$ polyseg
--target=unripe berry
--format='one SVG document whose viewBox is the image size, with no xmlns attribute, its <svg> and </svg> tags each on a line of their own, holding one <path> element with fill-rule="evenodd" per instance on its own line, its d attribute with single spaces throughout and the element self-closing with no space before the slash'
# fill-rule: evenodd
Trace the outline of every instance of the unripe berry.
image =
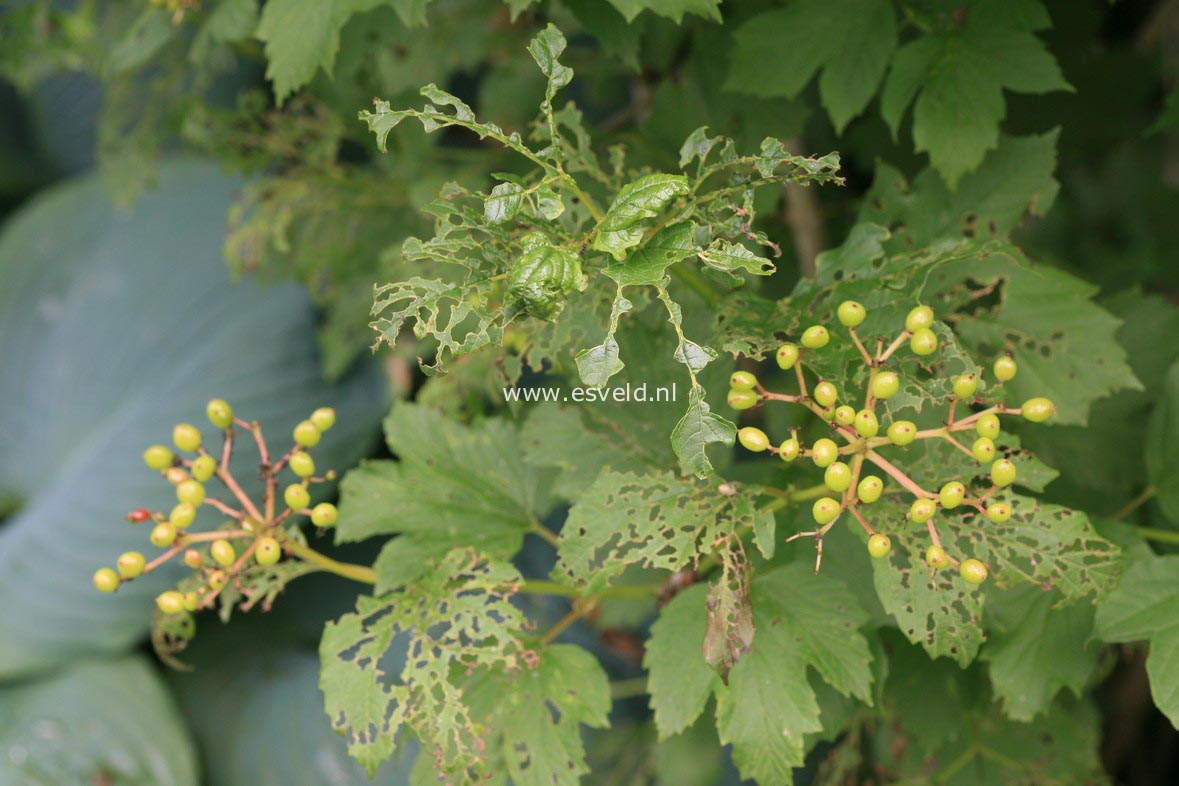
<svg viewBox="0 0 1179 786">
<path fill-rule="evenodd" d="M 228 541 L 224 539 L 217 539 L 211 544 L 210 551 L 213 560 L 218 564 L 224 567 L 228 567 L 234 564 L 236 557 L 236 551 L 233 545 Z"/>
<path fill-rule="evenodd" d="M 848 300 L 841 303 L 837 310 L 837 315 L 839 320 L 844 326 L 851 327 L 857 326 L 863 322 L 866 317 L 866 310 L 863 305 L 855 301 Z"/>
<path fill-rule="evenodd" d="M 762 452 L 768 448 L 769 440 L 764 431 L 755 427 L 744 427 L 738 431 L 737 436 L 741 445 L 752 452 Z M 291 503 L 290 499 L 287 500 L 290 507 L 305 507 L 310 498 L 305 496 L 306 500 L 302 505 L 297 506 Z M 292 486 L 287 488 L 287 493 L 296 488 L 302 489 L 302 486 Z M 297 497 L 298 500 L 305 497 Z"/>
<path fill-rule="evenodd" d="M 813 397 L 816 403 L 825 408 L 834 405 L 838 397 L 838 391 L 834 384 L 826 381 L 821 381 L 815 387 L 813 391 Z"/>
<path fill-rule="evenodd" d="M 961 504 L 965 496 L 965 488 L 963 484 L 956 481 L 944 484 L 939 493 L 939 502 L 941 506 L 947 509 L 951 509 L 955 508 Z"/>
<path fill-rule="evenodd" d="M 310 417 L 310 421 L 321 433 L 330 430 L 333 426 L 336 420 L 336 413 L 334 409 L 327 407 L 320 407 L 313 412 Z"/>
<path fill-rule="evenodd" d="M 916 523 L 926 523 L 933 517 L 936 511 L 936 505 L 933 500 L 922 498 L 914 501 L 910 508 L 909 516 L 912 521 Z"/>
<path fill-rule="evenodd" d="M 233 422 L 233 409 L 224 399 L 214 398 L 207 403 L 206 412 L 209 421 L 218 428 L 225 429 L 230 427 Z"/>
<path fill-rule="evenodd" d="M 130 551 L 122 554 L 117 558 L 116 566 L 120 575 L 124 579 L 133 579 L 139 576 L 143 571 L 145 564 L 145 559 L 142 553 L 135 551 Z"/>
<path fill-rule="evenodd" d="M 177 530 L 173 525 L 167 522 L 161 522 L 155 526 L 149 536 L 150 542 L 158 548 L 165 548 L 169 547 L 175 542 L 177 535 Z"/>
<path fill-rule="evenodd" d="M 943 548 L 932 544 L 927 550 L 925 559 L 928 565 L 935 570 L 946 567 L 949 563 L 948 556 Z"/>
<path fill-rule="evenodd" d="M 899 377 L 896 373 L 889 371 L 881 371 L 872 378 L 870 385 L 870 389 L 873 396 L 880 400 L 886 400 L 894 395 L 899 391 L 900 383 Z"/>
<path fill-rule="evenodd" d="M 111 593 L 117 590 L 121 583 L 121 580 L 118 574 L 110 568 L 101 568 L 93 574 L 92 581 L 95 588 L 104 593 Z"/>
<path fill-rule="evenodd" d="M 210 572 L 207 579 L 209 587 L 215 591 L 218 591 L 222 589 L 226 586 L 228 579 L 227 574 L 221 570 L 215 570 Z"/>
<path fill-rule="evenodd" d="M 914 354 L 921 356 L 926 356 L 931 354 L 937 349 L 938 343 L 937 337 L 931 330 L 924 328 L 914 333 L 910 340 L 910 348 Z"/>
<path fill-rule="evenodd" d="M 830 406 L 820 411 L 820 417 L 825 421 L 830 423 L 834 421 L 836 408 L 832 406 Z"/>
<path fill-rule="evenodd" d="M 151 512 L 143 508 L 137 508 L 128 513 L 125 518 L 129 523 L 136 524 L 145 522 L 151 518 Z"/>
<path fill-rule="evenodd" d="M 753 388 L 757 385 L 757 379 L 752 373 L 745 371 L 735 371 L 730 378 L 730 385 L 732 389 L 741 390 L 749 390 Z"/>
<path fill-rule="evenodd" d="M 991 479 L 993 484 L 998 487 L 1005 487 L 1011 485 L 1016 478 L 1017 471 L 1014 463 L 1007 459 L 1001 459 L 994 462 L 991 467 Z"/>
<path fill-rule="evenodd" d="M 200 599 L 198 595 L 195 591 L 190 591 L 183 594 L 183 607 L 185 611 L 193 612 L 197 610 L 200 603 Z"/>
<path fill-rule="evenodd" d="M 821 325 L 815 325 L 806 329 L 801 338 L 801 344 L 808 349 L 816 350 L 825 347 L 829 342 L 829 334 L 826 328 Z"/>
<path fill-rule="evenodd" d="M 1008 504 L 997 502 L 990 505 L 986 510 L 986 514 L 987 518 L 996 523 L 1004 523 L 1011 519 L 1012 514 L 1012 510 Z"/>
<path fill-rule="evenodd" d="M 194 570 L 200 569 L 203 565 L 203 558 L 201 554 L 194 549 L 189 549 L 184 552 L 183 560 L 185 565 Z"/>
<path fill-rule="evenodd" d="M 902 446 L 910 444 L 914 441 L 917 430 L 916 426 L 912 421 L 896 421 L 888 427 L 886 434 L 891 443 L 898 446 Z"/>
<path fill-rule="evenodd" d="M 198 481 L 203 483 L 212 478 L 215 473 L 217 465 L 215 459 L 209 455 L 203 455 L 193 460 L 190 469 L 192 477 Z"/>
<path fill-rule="evenodd" d="M 839 450 L 835 442 L 826 438 L 821 438 L 814 443 L 811 448 L 812 459 L 815 465 L 821 468 L 825 468 L 831 465 L 838 458 Z"/>
<path fill-rule="evenodd" d="M 879 430 L 879 423 L 876 415 L 871 410 L 865 409 L 858 412 L 855 417 L 854 426 L 858 434 L 863 437 L 868 438 L 875 437 Z"/>
<path fill-rule="evenodd" d="M 187 502 L 183 502 L 178 504 L 171 510 L 168 521 L 178 529 L 184 529 L 191 525 L 195 519 L 196 514 L 196 510 L 195 506 Z"/>
<path fill-rule="evenodd" d="M 986 413 L 979 417 L 976 423 L 976 431 L 980 436 L 989 438 L 993 440 L 998 437 L 1001 431 L 1001 425 L 999 417 L 993 413 Z"/>
<path fill-rule="evenodd" d="M 1038 397 L 1029 400 L 1024 403 L 1022 409 L 1022 413 L 1024 418 L 1032 422 L 1038 423 L 1046 421 L 1055 414 L 1056 410 L 1055 406 L 1048 398 Z"/>
<path fill-rule="evenodd" d="M 188 473 L 180 467 L 176 466 L 167 468 L 164 473 L 165 480 L 174 485 L 177 485 L 189 479 Z"/>
<path fill-rule="evenodd" d="M 925 306 L 917 306 L 912 309 L 905 318 L 905 329 L 911 333 L 916 333 L 920 330 L 927 329 L 933 324 L 934 318 L 934 313 L 931 307 Z"/>
<path fill-rule="evenodd" d="M 824 474 L 824 481 L 827 487 L 834 492 L 841 493 L 847 490 L 851 486 L 852 474 L 850 469 L 844 462 L 836 461 L 827 467 Z"/>
<path fill-rule="evenodd" d="M 796 344 L 788 343 L 780 346 L 776 352 L 776 361 L 779 367 L 784 370 L 791 370 L 799 357 L 799 350 Z"/>
<path fill-rule="evenodd" d="M 727 395 L 726 402 L 731 408 L 738 411 L 742 411 L 751 408 L 757 404 L 759 400 L 759 396 L 755 391 L 747 389 L 730 389 Z"/>
<path fill-rule="evenodd" d="M 143 459 L 146 465 L 151 469 L 157 471 L 162 471 L 171 466 L 174 460 L 174 454 L 170 449 L 162 445 L 153 445 L 144 451 L 143 455 Z"/>
<path fill-rule="evenodd" d="M 1018 370 L 1018 367 L 1014 359 L 1008 354 L 997 359 L 993 366 L 993 372 L 997 380 L 1001 382 L 1009 381 L 1015 377 Z"/>
<path fill-rule="evenodd" d="M 290 456 L 288 463 L 293 473 L 301 478 L 305 478 L 313 476 L 315 472 L 315 466 L 314 461 L 310 455 L 303 451 L 297 451 Z"/>
<path fill-rule="evenodd" d="M 181 423 L 175 426 L 173 430 L 173 441 L 177 448 L 183 451 L 190 452 L 195 452 L 200 446 L 202 442 L 202 438 L 198 429 L 190 424 Z"/>
<path fill-rule="evenodd" d="M 189 479 L 179 483 L 176 487 L 176 493 L 177 499 L 181 502 L 186 502 L 194 506 L 202 504 L 205 498 L 205 489 L 202 483 L 196 480 Z"/>
<path fill-rule="evenodd" d="M 964 374 L 953 378 L 952 385 L 953 394 L 956 398 L 964 400 L 972 398 L 974 396 L 978 386 L 978 378 L 972 374 Z"/>
<path fill-rule="evenodd" d="M 959 567 L 960 576 L 966 581 L 971 584 L 978 585 L 985 581 L 988 575 L 988 571 L 985 565 L 977 559 L 967 559 L 962 562 Z"/>
<path fill-rule="evenodd" d="M 869 475 L 862 478 L 857 487 L 857 496 L 860 501 L 866 504 L 872 504 L 879 500 L 882 494 L 884 486 L 882 480 L 878 477 Z"/>
<path fill-rule="evenodd" d="M 273 565 L 278 561 L 281 556 L 281 548 L 277 541 L 271 537 L 263 537 L 258 540 L 255 552 L 255 558 L 258 564 L 265 566 Z"/>
<path fill-rule="evenodd" d="M 889 536 L 878 533 L 869 537 L 868 544 L 868 550 L 871 557 L 876 558 L 881 558 L 889 554 L 891 547 L 891 542 Z"/>
<path fill-rule="evenodd" d="M 778 454 L 781 459 L 787 462 L 792 462 L 800 455 L 800 444 L 796 438 L 792 437 L 783 441 L 779 447 Z"/>
<path fill-rule="evenodd" d="M 320 440 L 322 435 L 319 429 L 309 420 L 303 420 L 293 429 L 293 438 L 296 443 L 304 447 L 314 447 Z"/>
<path fill-rule="evenodd" d="M 184 611 L 184 597 L 180 592 L 174 591 L 167 591 L 157 596 L 156 601 L 157 606 L 162 613 L 169 615 L 173 615 L 178 614 Z"/>
<path fill-rule="evenodd" d="M 300 484 L 291 484 L 285 488 L 283 498 L 287 507 L 295 510 L 299 510 L 307 507 L 310 502 L 310 495 L 306 488 Z"/>
<path fill-rule="evenodd" d="M 993 461 L 996 453 L 996 449 L 994 443 L 990 438 L 984 437 L 980 437 L 972 443 L 971 452 L 977 461 L 985 464 Z"/>
<path fill-rule="evenodd" d="M 338 516 L 338 511 L 336 507 L 329 503 L 321 503 L 312 508 L 311 519 L 312 523 L 319 527 L 328 527 L 332 526 L 336 523 Z"/>
<path fill-rule="evenodd" d="M 834 412 L 834 421 L 842 425 L 851 425 L 855 417 L 855 411 L 853 407 L 847 405 L 843 405 L 836 408 Z"/>
<path fill-rule="evenodd" d="M 840 502 L 828 497 L 823 497 L 815 502 L 812 509 L 813 516 L 816 522 L 820 525 L 825 525 L 835 520 L 838 516 L 840 512 Z"/>
</svg>

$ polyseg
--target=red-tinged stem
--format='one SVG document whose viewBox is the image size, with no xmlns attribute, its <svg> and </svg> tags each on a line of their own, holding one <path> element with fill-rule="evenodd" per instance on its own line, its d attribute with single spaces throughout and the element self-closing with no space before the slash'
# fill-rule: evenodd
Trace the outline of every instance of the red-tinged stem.
<svg viewBox="0 0 1179 786">
<path fill-rule="evenodd" d="M 957 398 L 951 398 L 949 406 L 946 424 L 947 428 L 951 427 L 954 423 L 954 415 L 957 402 Z"/>
<path fill-rule="evenodd" d="M 900 334 L 883 353 L 878 355 L 877 362 L 879 364 L 883 363 L 896 352 L 902 344 L 913 335 L 906 329 L 901 332 Z"/>
<path fill-rule="evenodd" d="M 222 513 L 235 519 L 240 520 L 244 518 L 244 514 L 236 509 L 229 506 L 218 499 L 213 497 L 206 497 L 203 503 L 213 507 Z"/>
<path fill-rule="evenodd" d="M 898 468 L 873 451 L 865 454 L 867 458 L 900 483 L 904 488 L 917 497 L 934 499 L 938 496 L 923 489 Z"/>
<path fill-rule="evenodd" d="M 793 403 L 798 403 L 803 401 L 803 397 L 798 395 L 783 394 L 768 392 L 763 387 L 761 397 L 767 400 L 782 401 Z"/>
<path fill-rule="evenodd" d="M 234 439 L 234 432 L 231 426 L 224 431 L 224 435 L 220 461 L 219 462 L 219 468 L 223 471 L 228 471 L 229 463 L 231 458 Z"/>
<path fill-rule="evenodd" d="M 177 554 L 183 549 L 183 545 L 177 544 L 172 547 L 145 565 L 142 571 L 143 575 L 149 573 L 161 565 L 165 563 Z"/>
<path fill-rule="evenodd" d="M 866 350 L 853 327 L 848 327 L 849 333 L 855 345 L 860 352 L 866 364 L 873 366 L 873 359 Z"/>
<path fill-rule="evenodd" d="M 870 536 L 876 534 L 872 527 L 867 522 L 855 506 L 849 508 L 862 526 Z"/>
<path fill-rule="evenodd" d="M 850 508 L 854 503 L 854 498 L 861 473 L 864 459 L 864 453 L 857 453 L 853 460 L 852 469 L 852 476 L 849 488 L 845 491 L 843 505 Z"/>
<path fill-rule="evenodd" d="M 800 395 L 803 399 L 809 397 L 802 366 L 800 358 L 795 364 L 796 375 L 799 383 Z"/>
<path fill-rule="evenodd" d="M 233 494 L 242 505 L 244 510 L 251 516 L 260 521 L 268 520 L 260 512 L 233 477 L 228 470 L 219 468 L 216 474 L 218 478 Z"/>
<path fill-rule="evenodd" d="M 947 433 L 944 431 L 939 435 L 960 450 L 965 453 L 973 459 L 974 457 L 972 451 L 967 448 Z"/>
</svg>

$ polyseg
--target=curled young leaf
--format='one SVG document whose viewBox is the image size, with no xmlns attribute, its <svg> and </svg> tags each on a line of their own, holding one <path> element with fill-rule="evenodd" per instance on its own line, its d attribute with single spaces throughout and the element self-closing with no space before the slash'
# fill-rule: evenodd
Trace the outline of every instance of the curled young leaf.
<svg viewBox="0 0 1179 786">
<path fill-rule="evenodd" d="M 588 282 L 582 271 L 577 253 L 554 247 L 549 239 L 539 233 L 533 233 L 524 237 L 521 242 L 523 253 L 517 258 L 508 272 L 508 292 L 513 305 L 540 319 L 551 320 L 557 316 L 564 306 L 564 297 L 575 290 L 583 290 Z"/>
</svg>

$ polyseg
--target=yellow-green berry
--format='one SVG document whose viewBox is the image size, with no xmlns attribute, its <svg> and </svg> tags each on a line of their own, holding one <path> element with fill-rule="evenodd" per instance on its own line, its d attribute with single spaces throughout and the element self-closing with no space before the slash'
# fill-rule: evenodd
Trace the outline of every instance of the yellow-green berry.
<svg viewBox="0 0 1179 786">
<path fill-rule="evenodd" d="M 1016 376 L 1018 369 L 1016 361 L 1008 354 L 997 359 L 993 366 L 993 372 L 997 380 L 1001 382 L 1009 381 Z"/>
<path fill-rule="evenodd" d="M 310 455 L 303 451 L 297 451 L 292 453 L 288 461 L 289 466 L 294 474 L 301 478 L 305 478 L 313 476 L 315 472 L 315 465 L 314 461 Z"/>
<path fill-rule="evenodd" d="M 859 411 L 856 415 L 854 421 L 854 426 L 858 434 L 863 437 L 868 438 L 875 437 L 879 430 L 879 423 L 875 413 L 867 409 Z"/>
<path fill-rule="evenodd" d="M 862 323 L 866 317 L 866 310 L 863 305 L 855 301 L 848 300 L 840 304 L 837 310 L 837 315 L 839 320 L 844 326 L 851 327 L 855 327 Z"/>
<path fill-rule="evenodd" d="M 142 553 L 135 551 L 128 551 L 120 555 L 116 562 L 116 566 L 122 579 L 133 579 L 141 575 L 145 566 L 145 559 Z"/>
<path fill-rule="evenodd" d="M 839 455 L 839 449 L 835 442 L 826 438 L 821 438 L 814 443 L 811 448 L 811 456 L 815 465 L 821 468 L 826 468 L 836 461 Z"/>
<path fill-rule="evenodd" d="M 169 615 L 173 615 L 178 614 L 184 611 L 184 597 L 179 591 L 167 591 L 157 596 L 156 601 L 157 606 L 162 613 Z"/>
<path fill-rule="evenodd" d="M 167 522 L 161 522 L 155 526 L 149 536 L 150 542 L 158 548 L 165 548 L 169 547 L 175 542 L 177 535 L 177 531 L 174 525 Z"/>
<path fill-rule="evenodd" d="M 927 549 L 926 556 L 926 561 L 929 566 L 934 569 L 940 569 L 946 567 L 949 563 L 948 555 L 941 546 L 932 545 Z"/>
<path fill-rule="evenodd" d="M 93 574 L 92 581 L 95 588 L 104 593 L 111 593 L 117 590 L 121 583 L 121 580 L 118 574 L 110 568 L 101 568 Z"/>
<path fill-rule="evenodd" d="M 1022 414 L 1024 418 L 1032 422 L 1038 423 L 1046 421 L 1055 414 L 1056 410 L 1055 406 L 1049 399 L 1041 397 L 1037 397 L 1024 402 L 1022 409 Z"/>
<path fill-rule="evenodd" d="M 1017 473 L 1016 467 L 1014 463 L 1008 459 L 999 459 L 992 464 L 990 473 L 992 482 L 996 487 L 1005 487 L 1010 485 L 1015 481 Z"/>
<path fill-rule="evenodd" d="M 740 411 L 750 409 L 758 403 L 759 399 L 757 392 L 749 389 L 734 389 L 729 390 L 726 400 L 727 405 L 735 410 Z"/>
<path fill-rule="evenodd" d="M 862 502 L 866 504 L 872 504 L 879 500 L 882 494 L 884 486 L 883 481 L 878 477 L 873 475 L 869 475 L 862 478 L 857 487 L 857 498 Z"/>
<path fill-rule="evenodd" d="M 312 423 L 321 433 L 329 430 L 333 427 L 336 420 L 336 413 L 333 408 L 325 407 L 320 407 L 313 412 L 309 418 Z"/>
<path fill-rule="evenodd" d="M 829 497 L 822 497 L 813 504 L 812 510 L 813 516 L 816 522 L 821 525 L 825 525 L 833 521 L 838 517 L 841 507 L 838 501 Z"/>
<path fill-rule="evenodd" d="M 952 388 L 954 396 L 959 399 L 964 400 L 972 398 L 976 393 L 978 386 L 978 377 L 972 374 L 966 374 L 954 377 L 952 384 Z"/>
<path fill-rule="evenodd" d="M 312 523 L 319 527 L 329 527 L 334 525 L 338 518 L 338 511 L 336 507 L 330 503 L 320 503 L 313 508 L 311 514 L 311 519 Z"/>
<path fill-rule="evenodd" d="M 299 445 L 305 447 L 313 447 L 318 444 L 322 436 L 321 432 L 311 420 L 305 420 L 297 424 L 293 431 L 293 439 Z"/>
<path fill-rule="evenodd" d="M 917 306 L 910 311 L 906 317 L 905 322 L 905 329 L 911 333 L 916 333 L 920 330 L 930 328 L 934 320 L 934 313 L 931 307 L 925 306 Z"/>
<path fill-rule="evenodd" d="M 202 483 L 206 482 L 212 478 L 216 471 L 217 465 L 216 461 L 211 455 L 202 455 L 193 460 L 190 469 L 191 474 L 194 479 Z"/>
<path fill-rule="evenodd" d="M 757 378 L 752 373 L 745 371 L 736 371 L 730 377 L 730 388 L 738 390 L 749 390 L 757 386 Z"/>
<path fill-rule="evenodd" d="M 783 461 L 790 462 L 794 461 L 800 455 L 800 445 L 797 438 L 792 437 L 783 441 L 779 447 L 778 454 Z"/>
<path fill-rule="evenodd" d="M 947 509 L 952 509 L 957 507 L 961 504 L 965 497 L 965 488 L 963 484 L 955 481 L 944 484 L 939 493 L 939 502 L 941 506 Z"/>
<path fill-rule="evenodd" d="M 740 429 L 737 434 L 738 439 L 741 445 L 752 452 L 761 452 L 767 449 L 769 445 L 769 439 L 765 432 L 759 428 L 753 427 L 746 427 Z"/>
<path fill-rule="evenodd" d="M 988 575 L 988 571 L 985 565 L 978 560 L 973 558 L 964 560 L 959 567 L 959 575 L 966 581 L 971 584 L 978 585 L 985 581 Z"/>
<path fill-rule="evenodd" d="M 886 535 L 878 533 L 871 535 L 868 541 L 868 550 L 871 557 L 879 559 L 889 554 L 891 547 L 891 543 L 890 538 Z"/>
<path fill-rule="evenodd" d="M 917 430 L 916 426 L 912 421 L 894 421 L 888 428 L 886 434 L 891 443 L 898 446 L 902 446 L 910 444 L 914 441 Z"/>
<path fill-rule="evenodd" d="M 209 421 L 218 428 L 224 429 L 228 428 L 232 425 L 234 416 L 232 408 L 224 399 L 214 398 L 207 403 L 206 412 Z"/>
<path fill-rule="evenodd" d="M 310 495 L 306 487 L 301 484 L 290 484 L 284 490 L 283 497 L 284 501 L 288 508 L 295 510 L 300 510 L 306 508 L 310 502 Z"/>
<path fill-rule="evenodd" d="M 852 473 L 849 467 L 843 462 L 837 461 L 827 467 L 824 474 L 824 481 L 826 486 L 832 491 L 839 493 L 846 491 L 851 486 Z"/>
<path fill-rule="evenodd" d="M 799 356 L 799 350 L 797 345 L 790 343 L 780 345 L 775 354 L 777 364 L 781 369 L 786 370 L 793 368 Z"/>
<path fill-rule="evenodd" d="M 211 544 L 210 551 L 213 560 L 219 565 L 226 567 L 233 565 L 236 559 L 236 551 L 234 547 L 228 540 L 222 539 L 217 539 Z"/>
<path fill-rule="evenodd" d="M 838 397 L 838 391 L 834 384 L 826 381 L 821 381 L 815 387 L 812 395 L 816 403 L 825 408 L 834 405 Z"/>
<path fill-rule="evenodd" d="M 926 327 L 915 332 L 910 340 L 910 348 L 913 353 L 920 356 L 926 356 L 931 354 L 937 349 L 938 341 L 934 332 Z"/>
<path fill-rule="evenodd" d="M 174 459 L 174 455 L 170 448 L 162 445 L 153 445 L 144 451 L 143 455 L 143 459 L 146 465 L 151 469 L 157 471 L 163 471 L 172 466 Z"/>
<path fill-rule="evenodd" d="M 933 517 L 936 511 L 936 505 L 934 501 L 926 498 L 922 498 L 914 501 L 911 505 L 909 513 L 910 519 L 916 523 L 926 523 Z"/>
<path fill-rule="evenodd" d="M 998 437 L 1001 431 L 1001 425 L 999 417 L 994 413 L 987 413 L 980 416 L 976 422 L 975 430 L 980 436 L 989 438 L 993 440 Z"/>
<path fill-rule="evenodd" d="M 986 464 L 994 460 L 996 453 L 996 448 L 994 442 L 990 438 L 984 437 L 979 437 L 973 443 L 971 449 L 971 453 L 978 462 Z"/>
<path fill-rule="evenodd" d="M 870 389 L 873 396 L 878 399 L 885 400 L 893 396 L 899 391 L 900 383 L 899 377 L 895 372 L 887 371 L 882 371 L 875 375 L 871 380 Z"/>
<path fill-rule="evenodd" d="M 202 440 L 200 431 L 194 426 L 190 424 L 182 423 L 176 425 L 173 430 L 173 442 L 178 449 L 188 452 L 194 452 L 200 447 Z"/>
<path fill-rule="evenodd" d="M 177 484 L 176 489 L 176 495 L 179 502 L 186 502 L 195 506 L 202 504 L 205 498 L 206 494 L 203 484 L 196 480 L 190 479 Z"/>
</svg>

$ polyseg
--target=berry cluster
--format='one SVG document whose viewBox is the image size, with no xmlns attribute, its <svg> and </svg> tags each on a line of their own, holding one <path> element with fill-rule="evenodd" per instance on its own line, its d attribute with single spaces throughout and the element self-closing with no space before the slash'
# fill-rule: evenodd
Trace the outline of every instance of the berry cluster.
<svg viewBox="0 0 1179 786">
<path fill-rule="evenodd" d="M 912 421 L 896 420 L 883 427 L 876 413 L 877 404 L 899 393 L 902 379 L 885 365 L 905 343 L 914 354 L 927 357 L 938 349 L 938 338 L 933 331 L 934 311 L 925 305 L 912 308 L 901 332 L 887 348 L 879 340 L 875 354 L 870 354 L 855 331 L 868 314 L 862 304 L 847 300 L 838 307 L 837 315 L 869 370 L 864 406 L 859 409 L 840 402 L 840 391 L 829 381 L 821 379 L 809 389 L 804 368 L 806 353 L 819 351 L 831 341 L 828 329 L 820 324 L 805 329 L 799 342 L 780 345 L 775 356 L 780 369 L 796 371 L 799 393 L 781 394 L 767 391 L 750 372 L 739 371 L 732 374 L 727 402 L 735 410 L 745 410 L 769 400 L 803 404 L 826 421 L 843 445 L 830 438 L 817 439 L 808 449 L 800 443 L 796 431 L 775 447 L 762 429 L 749 426 L 738 431 L 739 442 L 749 451 L 775 453 L 786 463 L 808 457 L 824 471 L 824 483 L 838 497 L 822 497 L 813 504 L 813 516 L 818 528 L 791 536 L 788 540 L 813 535 L 817 545 L 816 572 L 821 564 L 823 537 L 845 511 L 850 511 L 868 533 L 868 551 L 873 558 L 885 557 L 891 550 L 891 538 L 871 528 L 858 508 L 878 502 L 885 490 L 884 477 L 862 473 L 865 463 L 870 463 L 915 498 L 906 518 L 927 527 L 931 541 L 924 559 L 933 572 L 952 564 L 964 580 L 978 585 L 988 577 L 989 567 L 975 558 L 957 559 L 943 547 L 934 521 L 939 509 L 946 512 L 966 506 L 1001 524 L 1011 518 L 1013 510 L 1006 502 L 986 502 L 996 491 L 1011 485 L 1016 479 L 1016 465 L 1007 458 L 996 458 L 995 441 L 1001 430 L 999 414 L 1021 415 L 1029 421 L 1041 423 L 1053 415 L 1056 407 L 1047 398 L 1032 398 L 1016 409 L 997 404 L 955 420 L 955 409 L 959 404 L 982 406 L 979 376 L 969 374 L 953 377 L 947 417 L 941 427 L 920 430 Z M 956 480 L 945 483 L 938 492 L 927 491 L 878 452 L 885 446 L 904 446 L 923 439 L 944 439 L 989 469 L 991 487 L 977 497 L 968 497 L 966 485 Z M 1015 378 L 1018 364 L 1006 354 L 995 361 L 992 372 L 1000 384 Z M 952 435 L 972 429 L 977 435 L 969 448 Z"/>
<path fill-rule="evenodd" d="M 331 527 L 337 520 L 337 508 L 325 502 L 311 507 L 310 484 L 333 480 L 336 473 L 329 471 L 317 477 L 315 463 L 309 451 L 335 423 L 334 409 L 319 408 L 293 429 L 294 446 L 273 462 L 259 423 L 236 418 L 231 406 L 223 399 L 212 399 L 205 408 L 209 422 L 223 434 L 218 456 L 206 451 L 201 431 L 189 423 L 176 424 L 171 437 L 175 449 L 157 443 L 143 452 L 143 462 L 175 487 L 177 503 L 167 515 L 138 507 L 125 516 L 131 524 L 154 523 L 149 538 L 153 546 L 165 551 L 149 562 L 138 550 L 119 555 L 114 568 L 102 567 L 93 576 L 94 587 L 103 592 L 115 592 L 122 583 L 150 573 L 177 556 L 194 572 L 192 578 L 157 596 L 156 605 L 163 615 L 176 616 L 210 607 L 230 582 L 238 582 L 252 564 L 269 568 L 279 562 L 285 550 L 299 556 L 299 543 L 281 526 L 295 515 L 308 516 L 318 527 Z M 252 435 L 260 456 L 259 474 L 266 488 L 260 505 L 248 496 L 229 469 L 238 428 Z M 200 508 L 209 507 L 227 519 L 217 530 L 203 532 L 189 532 Z M 205 484 L 215 479 L 234 497 L 231 504 L 208 494 Z M 287 469 L 296 477 L 282 492 L 281 507 L 277 501 L 279 477 Z"/>
</svg>

